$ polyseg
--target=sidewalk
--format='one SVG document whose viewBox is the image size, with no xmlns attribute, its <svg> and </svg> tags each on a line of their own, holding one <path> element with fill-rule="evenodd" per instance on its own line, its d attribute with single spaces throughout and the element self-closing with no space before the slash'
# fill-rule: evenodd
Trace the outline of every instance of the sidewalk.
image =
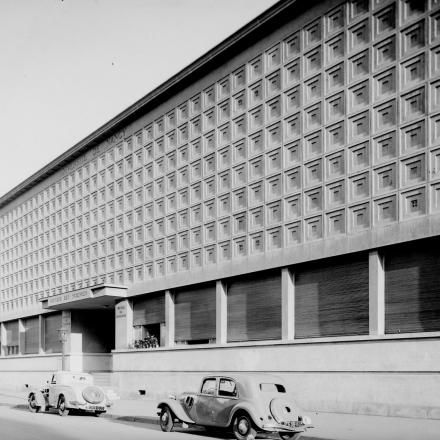
<svg viewBox="0 0 440 440">
<path fill-rule="evenodd" d="M 440 420 L 416 419 L 403 418 L 326 413 L 310 414 L 315 428 L 307 432 L 303 438 L 309 440 L 440 440 Z M 115 401 L 109 412 L 102 417 L 141 423 L 158 424 L 156 409 L 157 402 L 149 399 L 138 399 L 134 400 L 120 399 Z M 20 392 L 5 390 L 0 390 L 0 406 L 20 406 L 27 405 L 26 396 L 26 391 Z"/>
</svg>

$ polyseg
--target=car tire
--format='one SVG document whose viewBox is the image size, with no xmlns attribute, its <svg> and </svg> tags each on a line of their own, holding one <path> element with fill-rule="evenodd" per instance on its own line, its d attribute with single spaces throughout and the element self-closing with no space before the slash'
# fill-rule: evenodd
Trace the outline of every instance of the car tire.
<svg viewBox="0 0 440 440">
<path fill-rule="evenodd" d="M 169 407 L 168 406 L 164 406 L 161 410 L 160 416 L 160 420 L 159 420 L 162 431 L 167 432 L 171 432 L 174 426 L 174 416 Z"/>
<path fill-rule="evenodd" d="M 232 425 L 234 437 L 238 440 L 251 440 L 255 439 L 256 435 L 256 431 L 252 421 L 248 414 L 244 413 L 240 413 L 234 417 L 233 425 Z"/>
<path fill-rule="evenodd" d="M 280 438 L 283 440 L 298 440 L 302 437 L 303 433 L 301 432 L 297 433 L 279 433 Z"/>
<path fill-rule="evenodd" d="M 31 393 L 28 399 L 28 406 L 29 410 L 33 413 L 37 413 L 39 412 L 41 408 L 37 403 L 36 398 L 34 393 Z"/>
<path fill-rule="evenodd" d="M 58 401 L 58 414 L 61 416 L 66 416 L 69 414 L 69 410 L 66 406 L 66 403 L 64 395 L 60 395 Z"/>
</svg>

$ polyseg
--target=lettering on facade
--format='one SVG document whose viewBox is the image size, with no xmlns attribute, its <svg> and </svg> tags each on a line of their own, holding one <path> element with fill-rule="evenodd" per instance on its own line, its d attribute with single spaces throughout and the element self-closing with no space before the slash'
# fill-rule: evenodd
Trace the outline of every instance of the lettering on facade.
<svg viewBox="0 0 440 440">
<path fill-rule="evenodd" d="M 82 289 L 80 290 L 74 291 L 48 298 L 48 306 L 52 306 L 70 302 L 86 298 L 90 298 L 92 295 L 91 289 Z"/>
<path fill-rule="evenodd" d="M 125 302 L 121 302 L 115 306 L 115 317 L 118 318 L 126 317 L 127 311 Z"/>
</svg>

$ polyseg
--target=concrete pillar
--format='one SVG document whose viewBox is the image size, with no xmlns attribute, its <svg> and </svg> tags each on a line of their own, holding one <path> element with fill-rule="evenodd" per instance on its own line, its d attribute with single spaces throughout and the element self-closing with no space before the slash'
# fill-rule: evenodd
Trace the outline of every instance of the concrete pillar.
<svg viewBox="0 0 440 440">
<path fill-rule="evenodd" d="M 227 293 L 225 284 L 220 280 L 216 282 L 216 344 L 227 344 Z"/>
<path fill-rule="evenodd" d="M 173 347 L 175 342 L 175 313 L 174 296 L 168 289 L 165 293 L 165 347 Z"/>
<path fill-rule="evenodd" d="M 370 335 L 384 335 L 385 329 L 385 283 L 384 262 L 378 251 L 373 251 L 369 253 L 369 331 Z"/>
<path fill-rule="evenodd" d="M 39 315 L 39 354 L 44 354 L 45 346 L 45 342 L 44 323 L 44 319 L 43 315 Z"/>
<path fill-rule="evenodd" d="M 295 303 L 294 280 L 294 274 L 290 272 L 289 268 L 283 268 L 281 271 L 281 285 L 282 307 L 282 340 L 293 340 L 295 331 Z"/>
<path fill-rule="evenodd" d="M 19 341 L 18 354 L 21 355 L 25 354 L 25 330 L 24 323 L 22 319 L 18 319 L 18 327 Z"/>
<path fill-rule="evenodd" d="M 127 349 L 133 342 L 133 308 L 132 303 L 129 299 L 125 299 L 118 302 L 115 307 L 115 349 Z"/>
<path fill-rule="evenodd" d="M 1 356 L 5 356 L 6 354 L 6 331 L 4 323 L 1 323 L 0 326 L 0 331 L 1 349 Z"/>
</svg>

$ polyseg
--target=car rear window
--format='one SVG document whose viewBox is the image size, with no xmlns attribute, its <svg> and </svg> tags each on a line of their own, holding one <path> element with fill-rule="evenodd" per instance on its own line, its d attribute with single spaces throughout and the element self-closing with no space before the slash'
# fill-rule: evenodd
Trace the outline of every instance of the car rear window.
<svg viewBox="0 0 440 440">
<path fill-rule="evenodd" d="M 261 383 L 260 386 L 261 391 L 265 392 L 280 393 L 285 393 L 286 391 L 284 386 L 280 384 L 270 383 Z"/>
</svg>

